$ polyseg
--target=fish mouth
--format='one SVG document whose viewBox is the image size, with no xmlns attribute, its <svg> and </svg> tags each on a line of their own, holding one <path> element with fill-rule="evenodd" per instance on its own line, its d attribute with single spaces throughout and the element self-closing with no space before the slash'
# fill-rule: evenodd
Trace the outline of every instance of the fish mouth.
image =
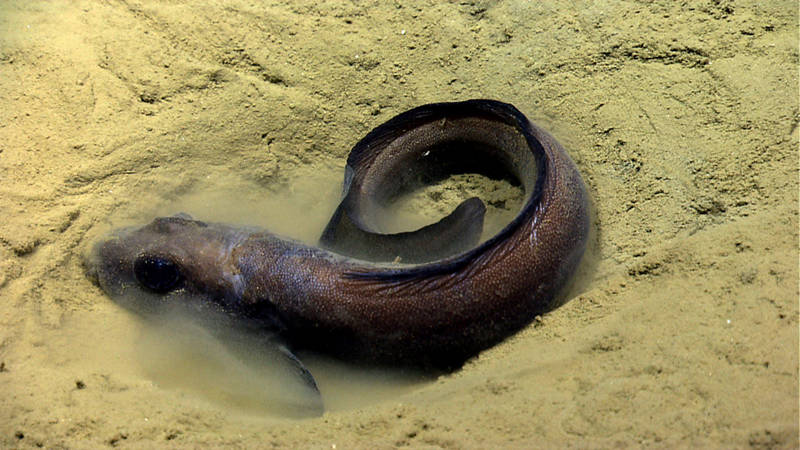
<svg viewBox="0 0 800 450">
<path fill-rule="evenodd" d="M 121 242 L 124 238 L 132 232 L 136 227 L 131 226 L 115 230 L 103 236 L 95 242 L 86 250 L 82 253 L 81 263 L 87 278 L 95 285 L 105 291 L 109 290 L 108 281 L 114 270 L 113 261 L 119 261 L 123 253 Z"/>
<path fill-rule="evenodd" d="M 105 238 L 102 240 L 94 243 L 86 250 L 81 254 L 81 264 L 84 270 L 86 277 L 96 286 L 102 288 L 100 281 L 100 276 L 99 272 L 101 263 L 100 260 L 101 247 L 105 244 L 106 240 Z"/>
<path fill-rule="evenodd" d="M 83 262 L 84 271 L 86 276 L 92 284 L 98 287 L 101 287 L 99 280 L 98 270 L 96 266 L 92 264 L 92 262 L 85 259 Z"/>
</svg>

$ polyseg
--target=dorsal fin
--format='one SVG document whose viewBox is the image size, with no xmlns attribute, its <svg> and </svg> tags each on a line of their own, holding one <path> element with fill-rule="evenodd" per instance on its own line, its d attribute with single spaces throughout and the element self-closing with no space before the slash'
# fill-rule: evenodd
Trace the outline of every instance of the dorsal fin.
<svg viewBox="0 0 800 450">
<path fill-rule="evenodd" d="M 473 197 L 461 203 L 451 214 L 437 222 L 413 231 L 389 234 L 376 233 L 362 227 L 340 206 L 326 228 L 320 240 L 320 245 L 327 249 L 342 255 L 374 262 L 388 262 L 417 263 L 433 261 L 464 252 L 477 245 L 481 236 L 486 208 L 479 198 Z"/>
<path fill-rule="evenodd" d="M 433 240 L 432 229 L 453 236 L 458 232 L 446 229 L 448 224 L 468 228 L 472 225 L 466 217 L 476 215 L 477 207 L 469 206 L 472 198 L 458 206 L 468 211 L 455 211 L 438 223 L 413 232 L 399 234 L 396 238 L 375 238 L 376 232 L 365 222 L 375 222 L 367 218 L 375 199 L 390 198 L 397 191 L 383 192 L 375 186 L 393 186 L 408 179 L 408 168 L 422 168 L 419 152 L 423 156 L 443 142 L 467 143 L 482 142 L 485 147 L 474 149 L 486 153 L 478 165 L 483 170 L 488 162 L 502 166 L 501 171 L 512 173 L 525 188 L 526 198 L 519 214 L 498 233 L 483 243 L 460 251 L 426 257 L 412 257 L 395 252 L 392 256 L 384 255 L 378 262 L 389 262 L 400 256 L 400 263 L 411 263 L 406 266 L 379 265 L 361 270 L 348 272 L 345 277 L 358 280 L 401 283 L 454 274 L 468 265 L 494 253 L 498 244 L 532 219 L 540 200 L 548 164 L 544 149 L 528 119 L 512 105 L 490 100 L 470 100 L 456 103 L 434 103 L 406 111 L 374 129 L 353 147 L 348 159 L 342 200 L 321 237 L 321 246 L 338 253 L 368 260 L 369 248 L 376 247 L 373 239 L 386 240 L 398 239 L 414 242 L 415 250 L 428 249 Z M 397 144 L 418 129 L 424 129 L 419 140 Z M 463 157 L 456 149 L 445 154 L 448 163 Z M 485 129 L 467 121 L 474 119 L 487 121 Z M 462 238 L 452 248 L 460 248 L 473 238 Z"/>
</svg>

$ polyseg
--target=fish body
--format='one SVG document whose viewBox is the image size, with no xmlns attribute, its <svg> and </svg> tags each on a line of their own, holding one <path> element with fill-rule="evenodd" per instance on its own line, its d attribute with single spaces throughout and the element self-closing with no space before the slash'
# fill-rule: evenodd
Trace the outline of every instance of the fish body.
<svg viewBox="0 0 800 450">
<path fill-rule="evenodd" d="M 463 361 L 520 329 L 549 308 L 576 268 L 585 249 L 589 230 L 588 195 L 575 165 L 557 141 L 511 105 L 489 100 L 424 105 L 402 114 L 373 130 L 352 149 L 346 169 L 343 198 L 316 248 L 266 231 L 198 221 L 185 216 L 158 218 L 144 227 L 120 231 L 96 245 L 90 268 L 100 286 L 116 299 L 137 292 L 127 304 L 137 310 L 156 313 L 166 304 L 178 303 L 195 310 L 213 310 L 235 322 L 243 320 L 283 337 L 294 348 L 309 348 L 353 359 L 393 363 L 457 367 Z M 382 234 L 373 215 L 405 189 L 452 171 L 474 170 L 509 174 L 521 184 L 527 195 L 518 215 L 496 235 L 476 245 L 482 226 L 483 204 L 470 198 L 441 222 L 409 233 Z"/>
</svg>

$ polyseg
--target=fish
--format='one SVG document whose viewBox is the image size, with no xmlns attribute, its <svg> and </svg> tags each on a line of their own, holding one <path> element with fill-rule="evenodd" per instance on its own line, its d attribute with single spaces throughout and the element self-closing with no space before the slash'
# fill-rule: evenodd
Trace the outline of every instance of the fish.
<svg viewBox="0 0 800 450">
<path fill-rule="evenodd" d="M 315 246 L 255 228 L 196 220 L 185 214 L 157 218 L 143 226 L 116 230 L 97 243 L 87 264 L 89 275 L 111 298 L 140 313 L 154 316 L 173 306 L 211 317 L 218 328 L 246 323 L 248 328 L 279 337 L 306 377 L 311 377 L 292 352 L 302 348 L 356 361 L 456 369 L 468 359 L 504 340 L 559 303 L 558 297 L 576 271 L 586 247 L 590 229 L 588 192 L 575 163 L 555 138 L 512 105 L 495 100 L 477 99 L 422 105 L 402 113 L 373 129 L 354 146 L 347 159 L 341 200 Z M 440 222 L 405 233 L 382 233 L 377 215 L 402 193 L 453 173 L 475 172 L 519 183 L 526 195 L 517 215 L 497 233 L 480 243 L 485 207 L 479 198 L 468 198 Z"/>
</svg>

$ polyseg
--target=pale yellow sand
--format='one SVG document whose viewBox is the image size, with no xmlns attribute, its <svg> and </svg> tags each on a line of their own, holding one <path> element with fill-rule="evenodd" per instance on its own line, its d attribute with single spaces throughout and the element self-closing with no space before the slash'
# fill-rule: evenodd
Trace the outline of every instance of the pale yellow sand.
<svg viewBox="0 0 800 450">
<path fill-rule="evenodd" d="M 0 11 L 0 447 L 95 448 L 99 446 L 386 448 L 401 446 L 436 448 L 678 446 L 786 448 L 798 447 L 798 21 L 796 1 L 590 2 L 475 1 L 471 2 L 271 2 L 178 2 L 3 2 Z M 416 105 L 478 97 L 510 101 L 561 139 L 583 173 L 594 201 L 596 238 L 588 269 L 573 291 L 571 301 L 448 376 L 360 406 L 340 409 L 315 419 L 289 420 L 237 411 L 148 376 L 135 354 L 143 325 L 113 303 L 84 276 L 81 254 L 107 228 L 183 209 L 213 220 L 236 218 L 309 239 L 320 229 L 339 193 L 340 172 L 350 146 L 377 124 Z"/>
</svg>

